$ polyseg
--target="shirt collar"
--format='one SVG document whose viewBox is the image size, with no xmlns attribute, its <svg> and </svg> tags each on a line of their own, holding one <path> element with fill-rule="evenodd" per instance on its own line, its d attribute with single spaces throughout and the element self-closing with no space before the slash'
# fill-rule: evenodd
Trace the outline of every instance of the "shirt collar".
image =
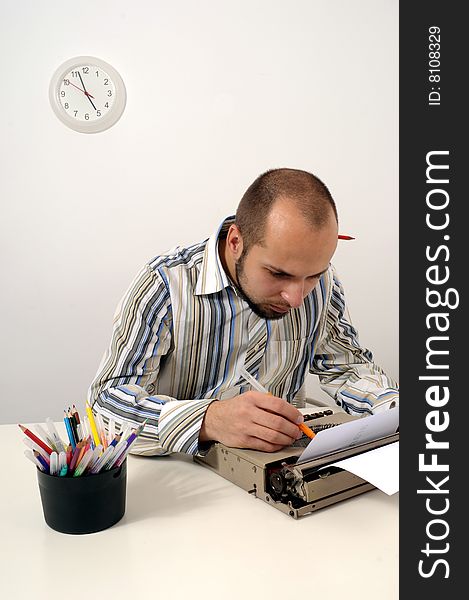
<svg viewBox="0 0 469 600">
<path fill-rule="evenodd" d="M 235 216 L 233 215 L 226 218 L 207 241 L 201 266 L 195 290 L 195 295 L 202 295 L 216 293 L 229 286 L 230 282 L 221 262 L 218 251 L 218 244 L 219 238 L 225 236 L 230 226 L 234 223 Z"/>
</svg>

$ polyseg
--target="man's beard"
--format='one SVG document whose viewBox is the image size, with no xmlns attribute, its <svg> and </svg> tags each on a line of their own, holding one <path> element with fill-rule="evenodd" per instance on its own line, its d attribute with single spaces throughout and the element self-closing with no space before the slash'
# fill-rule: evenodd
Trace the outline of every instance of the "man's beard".
<svg viewBox="0 0 469 600">
<path fill-rule="evenodd" d="M 264 319 L 279 320 L 289 313 L 279 313 L 269 310 L 264 309 L 261 305 L 254 302 L 245 291 L 242 284 L 242 280 L 245 279 L 244 274 L 244 265 L 246 253 L 243 251 L 239 259 L 239 260 L 235 262 L 235 270 L 237 282 L 235 285 L 238 293 L 256 315 Z"/>
</svg>

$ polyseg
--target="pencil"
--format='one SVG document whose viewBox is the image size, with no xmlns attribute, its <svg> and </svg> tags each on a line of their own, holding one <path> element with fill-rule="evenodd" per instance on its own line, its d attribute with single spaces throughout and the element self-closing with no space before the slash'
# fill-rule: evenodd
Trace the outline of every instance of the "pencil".
<svg viewBox="0 0 469 600">
<path fill-rule="evenodd" d="M 95 421 L 91 407 L 87 401 L 86 406 L 86 413 L 87 413 L 90 426 L 92 435 L 95 445 L 96 446 L 100 445 L 100 438 L 97 429 Z"/>
<path fill-rule="evenodd" d="M 310 439 L 313 439 L 314 438 L 316 434 L 305 424 L 303 422 L 298 425 L 298 426 L 303 433 L 307 435 Z"/>
<path fill-rule="evenodd" d="M 65 410 L 64 411 L 64 422 L 69 440 L 73 451 L 76 447 L 76 443 L 72 428 L 69 417 L 68 416 Z"/>
<path fill-rule="evenodd" d="M 260 384 L 246 369 L 242 369 L 241 374 L 248 383 L 251 383 L 252 386 L 259 391 L 267 394 L 268 395 L 273 395 L 269 391 Z M 313 439 L 316 435 L 308 426 L 301 422 L 298 426 L 302 432 L 306 434 L 309 438 Z"/>
<path fill-rule="evenodd" d="M 73 405 L 72 408 L 72 413 L 75 419 L 77 432 L 79 440 L 80 441 L 84 438 L 82 429 L 81 422 L 78 411 L 75 405 Z"/>
<path fill-rule="evenodd" d="M 75 443 L 76 446 L 80 440 L 78 433 L 76 417 L 75 416 L 69 406 L 67 414 L 71 428 Z"/>
<path fill-rule="evenodd" d="M 52 454 L 53 450 L 37 436 L 35 434 L 25 427 L 23 425 L 19 424 L 20 429 L 22 430 L 25 435 L 26 435 L 36 443 L 42 448 L 50 455 Z"/>
</svg>

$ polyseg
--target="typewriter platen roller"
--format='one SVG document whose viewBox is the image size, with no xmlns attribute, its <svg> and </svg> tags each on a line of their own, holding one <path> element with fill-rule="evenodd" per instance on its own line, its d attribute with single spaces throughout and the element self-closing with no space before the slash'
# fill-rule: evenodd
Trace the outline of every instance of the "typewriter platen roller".
<svg viewBox="0 0 469 600">
<path fill-rule="evenodd" d="M 296 444 L 278 452 L 270 453 L 228 447 L 220 443 L 215 443 L 205 456 L 195 456 L 194 461 L 207 467 L 259 498 L 292 517 L 297 518 L 340 501 L 374 489 L 373 485 L 357 476 L 344 470 L 329 465 L 342 459 L 397 441 L 399 437 L 399 432 L 364 444 L 332 453 L 326 456 L 299 463 L 298 460 L 309 440 L 303 438 Z M 356 418 L 344 413 L 334 413 L 331 409 L 304 415 L 305 423 L 314 430 L 335 426 Z"/>
</svg>

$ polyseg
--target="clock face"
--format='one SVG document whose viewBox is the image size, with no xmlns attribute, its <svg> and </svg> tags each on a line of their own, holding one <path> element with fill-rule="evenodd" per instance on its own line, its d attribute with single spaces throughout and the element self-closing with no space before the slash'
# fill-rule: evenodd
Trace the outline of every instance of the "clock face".
<svg viewBox="0 0 469 600">
<path fill-rule="evenodd" d="M 90 57 L 77 57 L 61 65 L 52 78 L 50 89 L 50 100 L 55 113 L 64 124 L 77 131 L 88 133 L 95 133 L 109 128 L 119 119 L 124 109 L 126 100 L 126 93 L 123 81 L 115 69 L 103 61 Z"/>
</svg>

